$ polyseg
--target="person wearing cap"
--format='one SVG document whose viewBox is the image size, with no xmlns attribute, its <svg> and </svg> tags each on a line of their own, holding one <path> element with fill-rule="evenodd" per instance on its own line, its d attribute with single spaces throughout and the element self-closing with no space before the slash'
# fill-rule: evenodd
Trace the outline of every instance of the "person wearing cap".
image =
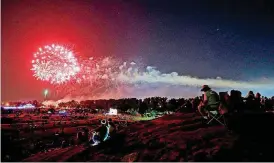
<svg viewBox="0 0 274 163">
<path fill-rule="evenodd" d="M 207 119 L 207 114 L 208 116 L 207 112 L 210 111 L 214 111 L 218 110 L 220 102 L 218 94 L 215 91 L 211 90 L 211 88 L 207 85 L 203 85 L 202 89 L 201 90 L 203 93 L 203 100 L 199 106 L 198 109 L 201 115 L 206 119 Z"/>
</svg>

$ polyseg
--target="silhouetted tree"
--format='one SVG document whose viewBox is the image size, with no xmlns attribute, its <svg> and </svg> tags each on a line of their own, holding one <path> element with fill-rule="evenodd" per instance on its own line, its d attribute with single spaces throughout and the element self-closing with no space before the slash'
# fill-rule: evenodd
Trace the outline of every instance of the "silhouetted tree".
<svg viewBox="0 0 274 163">
<path fill-rule="evenodd" d="M 146 103 L 144 102 L 142 102 L 139 108 L 139 112 L 140 114 L 144 114 L 148 109 L 148 107 Z"/>
</svg>

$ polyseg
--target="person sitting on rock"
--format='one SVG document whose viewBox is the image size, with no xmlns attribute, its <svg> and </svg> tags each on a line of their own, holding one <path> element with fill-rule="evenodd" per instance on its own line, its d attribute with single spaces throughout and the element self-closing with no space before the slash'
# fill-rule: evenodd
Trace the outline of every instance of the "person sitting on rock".
<svg viewBox="0 0 274 163">
<path fill-rule="evenodd" d="M 93 143 L 92 146 L 97 145 L 102 142 L 106 141 L 109 137 L 109 126 L 106 122 L 106 120 L 101 120 L 101 126 L 93 132 L 92 139 Z"/>
<path fill-rule="evenodd" d="M 83 129 L 82 127 L 83 133 L 83 134 L 82 138 L 83 142 L 87 143 L 89 138 L 89 132 L 88 128 L 84 127 Z"/>
<path fill-rule="evenodd" d="M 200 90 L 205 93 L 203 95 L 203 100 L 198 107 L 198 109 L 201 115 L 206 119 L 207 119 L 208 111 L 214 111 L 218 110 L 220 102 L 219 97 L 219 96 L 215 91 L 211 90 L 211 88 L 207 85 L 203 85 L 202 89 Z"/>
</svg>

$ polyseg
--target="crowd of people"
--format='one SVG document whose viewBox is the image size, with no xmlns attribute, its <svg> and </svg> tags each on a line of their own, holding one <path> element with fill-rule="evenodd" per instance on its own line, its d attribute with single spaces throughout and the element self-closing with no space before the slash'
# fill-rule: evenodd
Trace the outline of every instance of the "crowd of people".
<svg viewBox="0 0 274 163">
<path fill-rule="evenodd" d="M 256 93 L 256 95 L 254 95 L 253 91 L 249 91 L 246 97 L 244 98 L 243 99 L 242 94 L 240 91 L 236 90 L 231 90 L 230 95 L 226 92 L 219 92 L 219 94 L 212 90 L 208 85 L 204 85 L 201 90 L 203 92 L 203 96 L 198 106 L 198 109 L 201 115 L 206 119 L 208 118 L 207 116 L 207 112 L 210 111 L 217 111 L 221 113 L 221 114 L 230 113 L 236 113 L 234 112 L 241 113 L 261 113 L 270 111 L 274 111 L 274 96 L 271 98 L 263 97 L 260 93 Z"/>
</svg>

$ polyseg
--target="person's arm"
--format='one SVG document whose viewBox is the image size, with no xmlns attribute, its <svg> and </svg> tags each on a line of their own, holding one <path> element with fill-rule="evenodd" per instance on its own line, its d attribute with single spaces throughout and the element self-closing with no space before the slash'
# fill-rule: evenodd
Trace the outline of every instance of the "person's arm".
<svg viewBox="0 0 274 163">
<path fill-rule="evenodd" d="M 102 126 L 98 126 L 98 127 L 93 130 L 93 131 L 98 132 L 100 131 L 101 127 Z"/>
<path fill-rule="evenodd" d="M 203 105 L 207 105 L 208 101 L 206 94 L 205 92 L 203 95 Z"/>
</svg>

